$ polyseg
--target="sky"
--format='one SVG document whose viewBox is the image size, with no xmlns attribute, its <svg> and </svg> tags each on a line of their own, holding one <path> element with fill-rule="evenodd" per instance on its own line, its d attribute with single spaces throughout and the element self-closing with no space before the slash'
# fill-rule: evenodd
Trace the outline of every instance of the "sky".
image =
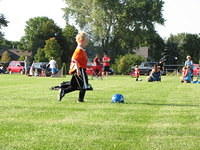
<svg viewBox="0 0 200 150">
<path fill-rule="evenodd" d="M 24 36 L 24 31 L 26 23 L 29 19 L 34 17 L 41 16 L 46 16 L 54 20 L 57 25 L 62 28 L 65 26 L 65 22 L 63 18 L 64 12 L 60 9 L 65 7 L 65 4 L 63 0 L 0 0 L 0 13 L 4 14 L 4 15 L 9 22 L 8 27 L 4 27 L 2 30 L 4 33 L 7 40 L 15 41 L 19 41 L 22 36 Z M 200 11 L 200 0 L 163 0 L 165 3 L 163 9 L 163 16 L 166 20 L 164 25 L 156 25 L 156 29 L 159 34 L 164 38 L 168 38 L 172 34 L 176 34 L 186 32 L 184 33 L 200 34 L 200 21 L 199 17 Z"/>
</svg>

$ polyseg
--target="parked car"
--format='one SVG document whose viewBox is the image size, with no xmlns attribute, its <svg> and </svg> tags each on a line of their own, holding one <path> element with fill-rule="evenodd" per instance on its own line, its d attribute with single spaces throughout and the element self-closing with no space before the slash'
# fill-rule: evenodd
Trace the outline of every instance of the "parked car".
<svg viewBox="0 0 200 150">
<path fill-rule="evenodd" d="M 199 76 L 200 74 L 200 65 L 198 64 L 193 64 L 193 75 L 195 76 Z"/>
<path fill-rule="evenodd" d="M 32 68 L 33 66 L 34 75 L 37 76 L 51 76 L 51 72 L 49 68 L 48 67 L 48 62 L 35 62 L 34 64 L 33 62 Z"/>
<path fill-rule="evenodd" d="M 88 62 L 87 65 L 86 71 L 87 75 L 92 75 L 90 76 L 95 75 L 94 71 L 96 67 L 92 62 Z M 108 75 L 113 75 L 114 73 L 114 71 L 111 67 L 108 73 L 110 74 Z M 104 71 L 102 69 L 104 68 L 102 67 L 101 71 Z"/>
<path fill-rule="evenodd" d="M 13 73 L 19 73 L 23 74 L 24 70 L 24 61 L 11 61 L 8 66 L 7 69 L 7 70 L 10 74 Z"/>
<path fill-rule="evenodd" d="M 140 71 L 140 75 L 149 75 L 152 69 L 155 64 L 158 64 L 158 62 L 143 62 L 138 66 L 140 67 L 138 67 Z M 132 71 L 130 73 L 131 76 L 134 77 L 135 77 L 135 73 L 134 68 L 136 67 L 132 67 Z M 162 75 L 166 75 L 166 72 L 164 68 L 164 72 L 163 70 Z"/>
<path fill-rule="evenodd" d="M 0 74 L 4 74 L 7 73 L 7 68 L 9 64 L 10 63 L 6 63 L 0 62 Z"/>
<path fill-rule="evenodd" d="M 158 62 L 143 62 L 138 66 L 140 67 L 138 67 L 140 71 L 140 75 L 149 75 L 150 71 L 151 73 L 152 67 L 156 64 L 158 64 Z M 132 69 L 132 70 L 130 74 L 132 77 L 135 77 L 135 75 L 134 72 L 135 74 L 134 67 L 132 67 Z"/>
</svg>

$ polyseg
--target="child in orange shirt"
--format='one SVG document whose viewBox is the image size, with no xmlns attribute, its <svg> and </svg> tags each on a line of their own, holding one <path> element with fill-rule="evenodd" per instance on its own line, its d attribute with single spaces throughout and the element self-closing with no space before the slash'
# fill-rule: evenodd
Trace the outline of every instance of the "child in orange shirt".
<svg viewBox="0 0 200 150">
<path fill-rule="evenodd" d="M 78 102 L 84 102 L 84 98 L 86 90 L 92 90 L 92 87 L 88 85 L 88 77 L 86 73 L 86 70 L 88 58 L 85 48 L 87 46 L 88 42 L 88 38 L 85 32 L 80 32 L 76 37 L 77 47 L 74 52 L 72 56 L 70 67 L 69 74 L 72 74 L 72 77 L 70 82 L 64 82 L 68 84 L 62 85 L 61 84 L 59 91 L 58 100 L 61 101 L 65 94 L 76 90 L 80 90 L 79 95 Z"/>
</svg>

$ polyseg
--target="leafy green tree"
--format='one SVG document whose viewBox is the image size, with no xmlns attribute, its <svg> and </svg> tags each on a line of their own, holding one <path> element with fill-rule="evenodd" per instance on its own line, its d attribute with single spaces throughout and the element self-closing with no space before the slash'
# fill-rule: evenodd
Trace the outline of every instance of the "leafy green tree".
<svg viewBox="0 0 200 150">
<path fill-rule="evenodd" d="M 64 10 L 65 12 L 65 16 L 67 21 L 72 16 L 81 29 L 88 30 L 95 42 L 95 44 L 101 46 L 103 50 L 107 50 L 110 54 L 115 55 L 126 53 L 130 51 L 135 47 L 137 47 L 144 43 L 146 39 L 144 38 L 150 33 L 155 32 L 154 25 L 156 23 L 163 24 L 164 20 L 162 16 L 162 12 L 163 2 L 162 0 L 115 0 L 83 0 L 78 2 L 74 0 L 65 0 L 67 6 Z"/>
<path fill-rule="evenodd" d="M 45 58 L 51 59 L 49 58 L 53 57 L 54 58 L 59 66 L 61 66 L 61 57 L 62 53 L 61 52 L 61 48 L 59 44 L 55 38 L 49 38 L 51 39 L 47 40 L 46 41 L 45 47 L 41 50 L 44 52 L 45 56 Z"/>
<path fill-rule="evenodd" d="M 9 49 L 13 48 L 13 46 L 12 42 L 7 40 L 3 38 L 1 39 L 0 40 L 0 49 Z"/>
<path fill-rule="evenodd" d="M 34 57 L 34 60 L 37 62 L 48 62 L 49 60 L 50 59 L 46 58 L 45 54 L 44 49 L 40 48 L 37 50 L 37 52 Z"/>
<path fill-rule="evenodd" d="M 191 55 L 194 62 L 195 63 L 199 63 L 200 53 L 200 37 L 196 34 L 186 34 L 184 41 L 183 39 L 182 47 L 181 47 L 184 52 L 185 55 L 186 53 L 185 57 L 187 55 Z"/>
<path fill-rule="evenodd" d="M 182 33 L 175 35 L 171 35 L 168 39 L 167 41 L 168 49 L 170 48 L 172 52 L 167 54 L 168 56 L 172 58 L 173 56 L 174 58 L 175 54 L 178 59 L 178 63 L 183 63 L 185 60 L 187 55 L 191 55 L 195 63 L 199 63 L 200 51 L 199 53 L 200 45 L 200 39 L 199 35 L 195 34 L 183 33 Z M 169 46 L 170 45 L 172 46 Z"/>
<path fill-rule="evenodd" d="M 2 27 L 7 27 L 8 22 L 2 13 L 1 15 L 0 13 L 0 31 Z M 1 31 L 0 34 L 0 41 L 3 37 L 3 35 Z"/>
<path fill-rule="evenodd" d="M 55 37 L 58 41 L 59 42 L 63 44 L 62 42 L 63 42 L 62 32 L 61 28 L 57 26 L 53 20 L 48 18 L 49 17 L 36 17 L 29 19 L 26 23 L 25 31 L 25 35 L 26 36 L 22 37 L 21 42 L 23 45 L 22 47 L 25 49 L 32 50 L 34 56 L 39 48 L 43 48 L 45 44 L 45 41 L 52 37 Z"/>
<path fill-rule="evenodd" d="M 154 34 L 150 36 L 148 40 L 147 38 L 147 42 L 149 43 L 149 59 L 155 61 L 159 61 L 162 57 L 162 52 L 164 51 L 165 47 L 165 43 L 163 39 L 157 34 Z"/>
<path fill-rule="evenodd" d="M 4 51 L 2 54 L 1 61 L 2 62 L 6 63 L 12 60 L 11 59 L 11 58 L 8 51 Z"/>
<path fill-rule="evenodd" d="M 72 54 L 75 49 L 77 45 L 76 41 L 75 40 L 75 36 L 77 35 L 78 31 L 74 26 L 67 24 L 63 30 L 62 33 L 65 40 L 66 40 L 65 49 L 62 56 L 61 55 L 63 62 L 64 62 L 68 64 L 69 64 L 69 63 L 71 59 Z"/>
</svg>

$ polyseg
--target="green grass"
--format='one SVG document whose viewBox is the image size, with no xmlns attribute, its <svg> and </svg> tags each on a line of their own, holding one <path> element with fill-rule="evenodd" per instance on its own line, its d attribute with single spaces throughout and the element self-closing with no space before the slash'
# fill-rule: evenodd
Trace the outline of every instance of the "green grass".
<svg viewBox="0 0 200 150">
<path fill-rule="evenodd" d="M 94 87 L 94 91 L 87 91 L 86 96 L 87 102 L 83 103 L 75 103 L 78 96 L 78 92 L 71 93 L 65 96 L 62 102 L 56 101 L 57 91 L 50 91 L 49 87 L 56 85 L 62 81 L 71 79 L 69 75 L 67 78 L 60 78 L 28 77 L 20 75 L 0 75 L 0 150 L 199 150 L 200 148 L 200 84 L 181 84 L 178 77 L 169 76 L 163 77 L 163 82 L 151 83 L 147 83 L 143 76 L 143 81 L 137 82 L 132 78 L 128 76 L 114 76 L 101 80 L 89 80 Z M 120 93 L 125 96 L 126 104 L 112 104 L 111 101 L 112 94 Z"/>
</svg>

